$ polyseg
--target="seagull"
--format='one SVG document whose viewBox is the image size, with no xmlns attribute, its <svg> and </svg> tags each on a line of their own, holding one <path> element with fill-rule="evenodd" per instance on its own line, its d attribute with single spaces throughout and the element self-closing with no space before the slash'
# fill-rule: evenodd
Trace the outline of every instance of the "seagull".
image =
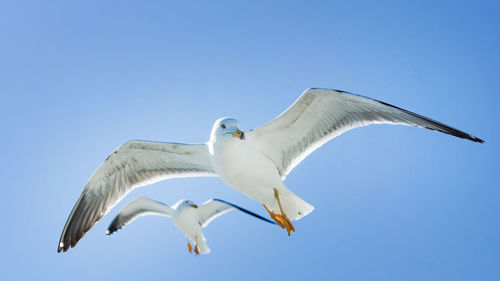
<svg viewBox="0 0 500 281">
<path fill-rule="evenodd" d="M 91 176 L 70 214 L 62 232 L 58 246 L 58 252 L 65 251 L 74 246 L 93 225 L 133 189 L 171 178 L 190 177 L 217 176 L 230 187 L 261 203 L 275 222 L 289 234 L 295 229 L 291 221 L 301 219 L 315 208 L 284 186 L 283 180 L 305 157 L 330 140 L 349 130 L 373 124 L 388 124 L 414 126 L 437 131 L 476 142 L 483 143 L 481 139 L 434 120 L 384 102 L 339 90 L 311 88 L 307 90 L 286 110 L 273 120 L 253 130 L 241 132 L 239 122 L 233 118 L 222 118 L 215 121 L 208 142 L 203 144 L 191 144 L 142 141 L 129 141 L 117 148 Z"/>
<path fill-rule="evenodd" d="M 193 252 L 193 248 L 189 241 L 191 240 L 194 244 L 194 251 L 195 255 L 202 254 L 208 254 L 210 250 L 206 243 L 206 240 L 201 230 L 216 218 L 232 210 L 239 210 L 245 213 L 270 223 L 275 225 L 275 223 L 257 214 L 229 202 L 219 199 L 210 199 L 199 206 L 195 204 L 190 200 L 180 200 L 174 206 L 169 206 L 159 202 L 145 198 L 138 198 L 125 206 L 114 219 L 108 228 L 106 235 L 109 235 L 127 225 L 139 217 L 149 215 L 157 215 L 171 217 L 175 225 L 183 232 L 187 239 L 188 252 Z"/>
</svg>

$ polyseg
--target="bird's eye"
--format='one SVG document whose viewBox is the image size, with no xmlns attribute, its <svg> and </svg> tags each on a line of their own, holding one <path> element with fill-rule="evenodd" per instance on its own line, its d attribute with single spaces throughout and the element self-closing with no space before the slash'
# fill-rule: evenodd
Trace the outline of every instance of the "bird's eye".
<svg viewBox="0 0 500 281">
<path fill-rule="evenodd" d="M 220 128 L 221 127 L 223 129 L 227 128 L 226 127 L 226 125 L 225 124 L 221 124 Z"/>
</svg>

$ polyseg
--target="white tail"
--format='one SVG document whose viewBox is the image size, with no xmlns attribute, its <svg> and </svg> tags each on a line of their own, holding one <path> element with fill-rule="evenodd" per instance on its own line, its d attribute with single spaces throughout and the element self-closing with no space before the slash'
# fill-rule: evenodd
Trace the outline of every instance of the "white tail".
<svg viewBox="0 0 500 281">
<path fill-rule="evenodd" d="M 199 237 L 196 242 L 197 247 L 198 245 L 198 249 L 200 253 L 201 254 L 206 254 L 210 253 L 210 249 L 207 244 L 206 241 L 205 237 L 202 234 L 200 239 Z"/>
<path fill-rule="evenodd" d="M 283 186 L 279 188 L 279 195 L 281 203 L 285 213 L 290 220 L 297 220 L 307 215 L 313 211 L 314 207 L 310 204 L 295 194 L 283 185 Z M 276 200 L 273 200 L 272 204 L 271 204 L 266 207 L 270 208 L 273 212 L 280 214 L 280 210 Z"/>
</svg>

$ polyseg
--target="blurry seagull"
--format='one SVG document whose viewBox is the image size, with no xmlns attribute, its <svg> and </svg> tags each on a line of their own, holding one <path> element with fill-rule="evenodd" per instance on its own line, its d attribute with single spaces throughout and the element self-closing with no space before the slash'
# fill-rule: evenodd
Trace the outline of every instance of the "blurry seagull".
<svg viewBox="0 0 500 281">
<path fill-rule="evenodd" d="M 236 205 L 219 199 L 211 199 L 199 206 L 195 205 L 191 200 L 181 200 L 171 207 L 162 203 L 145 198 L 138 198 L 125 206 L 113 220 L 108 229 L 106 234 L 109 235 L 141 216 L 152 215 L 157 215 L 171 217 L 174 223 L 184 234 L 188 240 L 187 244 L 190 254 L 193 250 L 189 240 L 194 243 L 194 252 L 197 256 L 199 253 L 206 254 L 210 252 L 204 236 L 200 230 L 206 226 L 214 219 L 232 210 L 238 210 L 265 221 L 273 224 L 275 223 L 261 216 Z"/>
<path fill-rule="evenodd" d="M 117 148 L 92 175 L 70 214 L 62 233 L 58 247 L 58 252 L 74 247 L 87 231 L 111 208 L 133 189 L 170 178 L 210 176 L 218 176 L 227 184 L 238 191 L 263 204 L 273 219 L 289 233 L 295 230 L 290 220 L 297 220 L 311 212 L 313 207 L 288 189 L 282 182 L 295 166 L 316 149 L 333 138 L 351 129 L 372 124 L 392 124 L 414 126 L 438 131 L 482 144 L 483 140 L 423 116 L 380 101 L 338 90 L 320 89 L 308 89 L 285 111 L 275 119 L 255 129 L 244 132 L 239 129 L 240 125 L 236 119 L 222 118 L 214 122 L 209 142 L 202 144 L 189 144 L 142 141 L 130 141 Z"/>
</svg>

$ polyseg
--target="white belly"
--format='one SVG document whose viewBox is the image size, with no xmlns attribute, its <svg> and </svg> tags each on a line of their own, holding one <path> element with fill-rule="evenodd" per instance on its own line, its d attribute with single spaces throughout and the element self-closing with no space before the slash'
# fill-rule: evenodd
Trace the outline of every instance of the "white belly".
<svg viewBox="0 0 500 281">
<path fill-rule="evenodd" d="M 284 187 L 277 169 L 273 162 L 245 140 L 240 140 L 232 137 L 223 139 L 214 144 L 214 148 L 213 167 L 221 179 L 227 184 L 255 200 L 268 205 L 274 198 L 274 194 L 273 187 L 279 190 Z"/>
<path fill-rule="evenodd" d="M 175 225 L 189 238 L 195 242 L 198 235 L 199 237 L 201 233 L 201 227 L 197 221 L 197 217 L 195 213 L 195 209 L 189 207 L 177 212 L 176 211 L 172 217 L 172 219 Z"/>
<path fill-rule="evenodd" d="M 301 218 L 311 212 L 315 208 L 292 192 L 284 185 L 275 164 L 262 153 L 258 150 L 247 140 L 242 140 L 232 137 L 223 137 L 217 139 L 212 148 L 213 154 L 211 161 L 215 171 L 224 182 L 233 188 L 251 198 L 265 205 L 276 213 L 280 212 L 274 193 L 275 188 L 279 191 L 281 203 L 285 212 L 289 218 L 293 220 Z"/>
</svg>

